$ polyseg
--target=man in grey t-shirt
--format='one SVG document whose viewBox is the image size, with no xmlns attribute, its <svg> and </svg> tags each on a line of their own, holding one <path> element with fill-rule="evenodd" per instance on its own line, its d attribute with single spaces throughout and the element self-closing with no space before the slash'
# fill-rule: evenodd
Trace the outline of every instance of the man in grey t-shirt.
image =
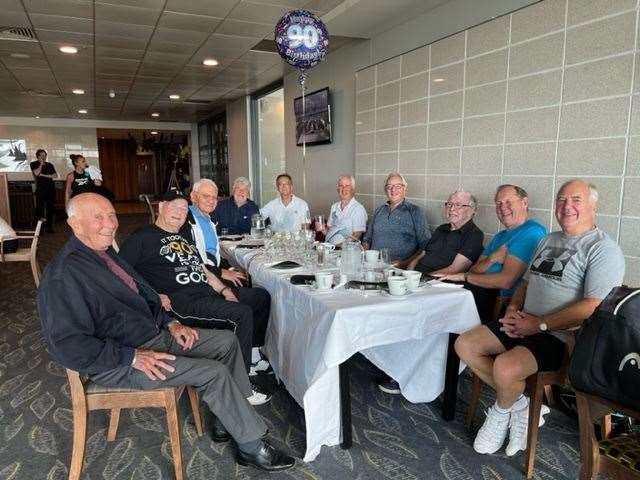
<svg viewBox="0 0 640 480">
<path fill-rule="evenodd" d="M 555 215 L 562 230 L 543 237 L 536 249 L 522 283 L 515 292 L 503 318 L 498 321 L 474 328 L 460 336 L 456 343 L 456 350 L 461 359 L 484 381 L 496 389 L 496 402 L 489 410 L 487 417 L 474 442 L 474 449 L 479 453 L 494 453 L 500 449 L 508 433 L 510 438 L 505 452 L 509 456 L 527 448 L 528 400 L 523 394 L 526 378 L 538 371 L 559 369 L 563 361 L 567 331 L 579 327 L 592 313 L 613 287 L 621 284 L 624 274 L 624 258 L 618 245 L 604 232 L 595 226 L 597 191 L 594 186 L 579 180 L 571 180 L 561 187 L 556 198 Z"/>
</svg>

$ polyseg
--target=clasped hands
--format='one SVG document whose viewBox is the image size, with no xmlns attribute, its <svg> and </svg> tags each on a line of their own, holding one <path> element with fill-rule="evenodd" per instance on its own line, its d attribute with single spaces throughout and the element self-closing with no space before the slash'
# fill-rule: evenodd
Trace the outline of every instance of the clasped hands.
<svg viewBox="0 0 640 480">
<path fill-rule="evenodd" d="M 517 309 L 514 307 L 508 307 L 503 318 L 498 320 L 503 326 L 499 329 L 512 338 L 522 338 L 539 333 L 540 318 L 536 316 Z"/>
</svg>

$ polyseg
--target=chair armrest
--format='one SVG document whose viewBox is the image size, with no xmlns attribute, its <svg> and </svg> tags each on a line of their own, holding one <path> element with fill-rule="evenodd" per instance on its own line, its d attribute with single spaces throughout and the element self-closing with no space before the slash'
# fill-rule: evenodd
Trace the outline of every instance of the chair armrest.
<svg viewBox="0 0 640 480">
<path fill-rule="evenodd" d="M 26 236 L 19 235 L 19 236 L 14 237 L 11 239 L 34 239 L 36 235 Z"/>
<path fill-rule="evenodd" d="M 34 235 L 35 234 L 35 230 L 31 230 L 27 231 L 15 231 L 15 233 L 19 235 L 28 234 Z"/>
</svg>

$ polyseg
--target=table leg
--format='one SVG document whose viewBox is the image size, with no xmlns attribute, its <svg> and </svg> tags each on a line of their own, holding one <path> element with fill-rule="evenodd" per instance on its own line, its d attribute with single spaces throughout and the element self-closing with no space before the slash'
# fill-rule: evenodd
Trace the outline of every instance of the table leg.
<svg viewBox="0 0 640 480">
<path fill-rule="evenodd" d="M 453 420 L 455 415 L 455 410 L 457 395 L 457 390 L 459 371 L 459 366 L 460 360 L 454 349 L 454 344 L 459 334 L 449 333 L 445 378 L 445 384 L 443 396 L 442 416 L 444 420 L 449 421 Z"/>
<path fill-rule="evenodd" d="M 339 367 L 340 399 L 342 440 L 341 445 L 341 449 L 349 449 L 352 445 L 352 429 L 351 408 L 350 385 L 350 376 L 348 363 L 345 360 Z"/>
</svg>

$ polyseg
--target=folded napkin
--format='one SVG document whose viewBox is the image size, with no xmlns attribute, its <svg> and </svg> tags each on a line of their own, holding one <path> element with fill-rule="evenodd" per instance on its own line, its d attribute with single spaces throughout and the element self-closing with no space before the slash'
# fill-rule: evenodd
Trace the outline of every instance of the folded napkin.
<svg viewBox="0 0 640 480">
<path fill-rule="evenodd" d="M 302 274 L 291 275 L 290 282 L 294 285 L 310 285 L 315 281 L 315 277 L 314 275 Z"/>
<path fill-rule="evenodd" d="M 455 283 L 445 282 L 438 280 L 431 280 L 425 283 L 427 284 L 427 285 L 439 287 L 452 288 L 462 288 L 464 284 L 460 283 Z"/>
<path fill-rule="evenodd" d="M 229 235 L 225 236 L 220 236 L 219 239 L 221 241 L 238 241 L 243 239 L 244 237 L 241 235 Z"/>
<path fill-rule="evenodd" d="M 255 249 L 260 248 L 264 245 L 256 244 L 239 244 L 235 247 L 237 248 L 246 249 Z"/>
<path fill-rule="evenodd" d="M 292 261 L 282 261 L 270 266 L 270 268 L 277 269 L 293 269 L 301 267 L 302 265 L 296 262 Z"/>
<path fill-rule="evenodd" d="M 345 287 L 346 289 L 369 290 L 387 290 L 387 286 L 386 282 L 372 282 L 352 280 L 347 283 Z"/>
</svg>

